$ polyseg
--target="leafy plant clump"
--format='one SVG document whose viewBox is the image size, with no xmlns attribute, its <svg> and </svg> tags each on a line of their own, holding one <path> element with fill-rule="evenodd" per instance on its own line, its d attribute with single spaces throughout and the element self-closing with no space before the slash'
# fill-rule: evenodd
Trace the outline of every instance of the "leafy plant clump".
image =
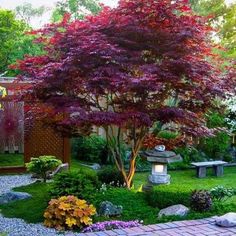
<svg viewBox="0 0 236 236">
<path fill-rule="evenodd" d="M 96 191 L 100 186 L 100 183 L 96 174 L 94 173 L 83 171 L 79 171 L 81 172 L 68 172 L 60 173 L 56 176 L 55 176 L 50 193 L 52 197 L 57 197 L 64 196 L 73 195 L 79 198 L 88 200 L 92 200 L 94 195 Z"/>
<path fill-rule="evenodd" d="M 223 202 L 234 196 L 236 194 L 236 190 L 232 188 L 226 188 L 223 186 L 219 186 L 212 188 L 210 191 L 211 196 L 213 201 L 222 202 Z"/>
<path fill-rule="evenodd" d="M 30 172 L 34 173 L 44 180 L 45 183 L 47 179 L 47 173 L 50 171 L 52 171 L 61 164 L 63 163 L 54 156 L 40 156 L 37 158 L 31 158 L 31 161 L 28 163 L 26 163 L 27 170 Z"/>
<path fill-rule="evenodd" d="M 206 190 L 194 190 L 191 195 L 191 204 L 190 202 L 191 207 L 193 210 L 201 212 L 202 211 L 207 211 L 211 209 L 212 205 L 212 200 L 210 192 Z"/>
<path fill-rule="evenodd" d="M 114 220 L 115 221 L 109 221 L 101 222 L 97 223 L 85 228 L 82 232 L 84 233 L 91 232 L 103 231 L 108 230 L 119 229 L 126 228 L 137 227 L 141 226 L 141 224 L 140 222 L 136 220 L 137 221 L 130 221 L 126 222 L 122 221 L 118 221 Z"/>
<path fill-rule="evenodd" d="M 91 217 L 96 214 L 96 210 L 94 206 L 92 205 L 87 204 L 86 200 L 81 200 L 74 196 L 63 196 L 57 199 L 51 199 L 47 208 L 44 214 L 45 219 L 44 224 L 46 226 L 55 228 L 59 230 L 78 228 L 81 228 L 88 225 L 92 224 L 92 219 Z"/>
</svg>

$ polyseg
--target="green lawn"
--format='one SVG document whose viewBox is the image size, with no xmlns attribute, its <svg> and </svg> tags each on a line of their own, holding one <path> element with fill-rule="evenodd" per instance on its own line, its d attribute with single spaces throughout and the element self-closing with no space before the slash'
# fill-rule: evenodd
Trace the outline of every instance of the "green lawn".
<svg viewBox="0 0 236 236">
<path fill-rule="evenodd" d="M 12 217 L 21 218 L 29 222 L 35 223 L 38 222 L 42 222 L 43 220 L 43 213 L 50 199 L 48 192 L 50 185 L 48 184 L 40 183 L 36 183 L 26 186 L 20 187 L 13 189 L 16 191 L 26 192 L 32 195 L 32 198 L 30 199 L 23 200 L 14 202 L 4 205 L 0 205 L 1 213 L 2 213 L 6 216 L 11 218 Z"/>
<path fill-rule="evenodd" d="M 0 167 L 13 166 L 24 166 L 24 158 L 23 154 L 0 154 Z"/>
<path fill-rule="evenodd" d="M 196 178 L 196 173 L 194 169 L 188 170 L 186 170 L 168 171 L 171 176 L 171 186 L 179 186 L 183 185 L 190 188 L 191 189 L 209 189 L 213 187 L 218 185 L 222 185 L 226 187 L 232 187 L 236 188 L 236 167 L 225 167 L 224 170 L 224 176 L 220 177 L 215 177 L 213 174 L 212 169 L 208 169 L 207 177 L 202 179 Z M 142 185 L 143 183 L 147 178 L 148 174 L 146 173 L 139 173 L 135 175 L 135 185 L 138 186 Z"/>
<path fill-rule="evenodd" d="M 98 206 L 101 201 L 106 200 L 113 202 L 115 204 L 121 204 L 124 208 L 123 216 L 119 220 L 136 220 L 134 219 L 144 220 L 144 224 L 148 224 L 179 219 L 177 218 L 165 218 L 161 220 L 157 220 L 158 208 L 152 207 L 148 205 L 144 197 L 144 194 L 136 191 L 142 184 L 145 184 L 148 174 L 149 173 L 137 173 L 134 180 L 135 190 L 115 189 L 108 190 L 105 194 L 99 193 L 96 196 L 95 206 Z M 17 217 L 22 218 L 29 222 L 42 222 L 43 218 L 42 216 L 45 209 L 50 198 L 48 192 L 50 184 L 37 183 L 29 186 L 16 188 L 15 190 L 28 192 L 33 195 L 33 198 L 0 206 L 3 214 L 8 217 Z M 208 177 L 204 179 L 197 179 L 195 176 L 195 170 L 174 171 L 170 171 L 172 178 L 171 184 L 166 188 L 170 188 L 172 187 L 181 189 L 182 187 L 189 188 L 189 190 L 196 189 L 209 189 L 215 186 L 220 185 L 236 188 L 236 167 L 225 168 L 225 175 L 219 178 L 212 176 L 210 172 Z M 199 213 L 191 212 L 186 219 L 202 218 L 231 211 L 236 211 L 236 197 L 234 197 L 221 206 L 216 205 L 212 211 Z M 78 162 L 74 161 L 72 167 L 73 170 L 81 168 Z M 101 220 L 101 218 L 97 218 L 96 221 Z"/>
</svg>

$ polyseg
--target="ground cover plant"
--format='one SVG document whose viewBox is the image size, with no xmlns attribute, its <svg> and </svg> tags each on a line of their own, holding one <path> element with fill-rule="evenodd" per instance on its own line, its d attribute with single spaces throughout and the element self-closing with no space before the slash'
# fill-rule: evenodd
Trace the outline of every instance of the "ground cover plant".
<svg viewBox="0 0 236 236">
<path fill-rule="evenodd" d="M 227 70 L 221 72 L 223 62 L 219 56 L 213 53 L 214 46 L 209 40 L 212 30 L 206 23 L 208 19 L 196 16 L 191 10 L 187 0 L 174 1 L 132 0 L 121 0 L 118 7 L 113 9 L 105 8 L 96 16 L 90 16 L 82 21 L 78 20 L 71 22 L 68 13 L 61 22 L 33 32 L 40 39 L 36 40 L 44 45 L 45 54 L 37 57 L 27 57 L 18 63 L 14 68 L 21 71 L 21 81 L 29 78 L 35 82 L 23 98 L 31 103 L 37 101 L 38 111 L 60 130 L 71 135 L 88 134 L 92 126 L 102 127 L 106 133 L 108 148 L 118 169 L 122 174 L 127 188 L 131 188 L 132 182 L 135 172 L 136 161 L 144 140 L 149 133 L 151 127 L 159 120 L 163 125 L 172 122 L 177 126 L 180 141 L 188 142 L 190 137 L 213 135 L 213 131 L 205 127 L 205 114 L 213 105 L 212 101 L 217 97 L 224 97 L 227 91 L 234 93 L 235 78 L 233 68 L 228 65 Z M 122 132 L 127 134 L 126 141 L 131 147 L 128 170 L 125 169 L 121 145 L 122 141 Z"/>
</svg>

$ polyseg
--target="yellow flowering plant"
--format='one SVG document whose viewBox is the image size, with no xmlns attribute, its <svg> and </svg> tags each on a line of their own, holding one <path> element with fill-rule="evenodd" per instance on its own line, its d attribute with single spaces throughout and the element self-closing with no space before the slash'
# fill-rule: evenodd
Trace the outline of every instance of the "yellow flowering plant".
<svg viewBox="0 0 236 236">
<path fill-rule="evenodd" d="M 57 229 L 59 230 L 79 228 L 83 228 L 84 226 L 91 225 L 92 223 L 92 219 L 91 217 L 96 214 L 96 210 L 94 206 L 93 205 L 89 205 L 85 200 L 78 199 L 77 197 L 71 195 L 69 196 L 63 196 L 57 199 L 51 199 L 47 208 L 44 213 L 44 219 L 45 217 L 44 225 L 48 227 L 52 227 Z"/>
</svg>

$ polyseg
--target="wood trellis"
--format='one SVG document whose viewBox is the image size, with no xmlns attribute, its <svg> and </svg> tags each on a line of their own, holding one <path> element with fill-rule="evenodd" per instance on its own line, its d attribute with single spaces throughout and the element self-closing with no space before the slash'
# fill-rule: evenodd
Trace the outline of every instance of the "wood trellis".
<svg viewBox="0 0 236 236">
<path fill-rule="evenodd" d="M 0 104 L 2 104 L 2 112 L 4 115 L 4 108 L 8 107 L 8 106 L 19 109 L 19 113 L 13 110 L 17 110 L 12 108 L 11 112 L 17 113 L 17 122 L 16 122 L 19 127 L 15 133 L 11 135 L 12 137 L 6 142 L 3 137 L 1 141 L 5 142 L 4 147 L 5 150 L 1 150 L 1 144 L 0 147 L 0 153 L 6 151 L 12 153 L 15 151 L 19 153 L 24 153 L 24 163 L 29 162 L 31 157 L 36 157 L 42 155 L 51 155 L 55 156 L 60 159 L 65 163 L 70 163 L 70 150 L 69 139 L 64 137 L 59 133 L 52 128 L 46 127 L 39 121 L 35 121 L 31 130 L 28 135 L 24 135 L 25 131 L 24 126 L 24 104 L 14 101 L 14 91 L 20 86 L 14 82 L 14 78 L 0 78 L 0 86 L 1 86 L 7 89 L 7 96 L 3 98 L 0 96 Z M 17 172 L 25 172 L 25 166 L 15 166 L 13 167 L 0 167 L 0 173 Z M 3 122 L 0 117 L 0 131 L 3 124 Z M 20 125 L 23 126 L 22 133 L 19 131 Z M 24 87 L 24 84 L 21 84 L 21 87 Z"/>
</svg>

